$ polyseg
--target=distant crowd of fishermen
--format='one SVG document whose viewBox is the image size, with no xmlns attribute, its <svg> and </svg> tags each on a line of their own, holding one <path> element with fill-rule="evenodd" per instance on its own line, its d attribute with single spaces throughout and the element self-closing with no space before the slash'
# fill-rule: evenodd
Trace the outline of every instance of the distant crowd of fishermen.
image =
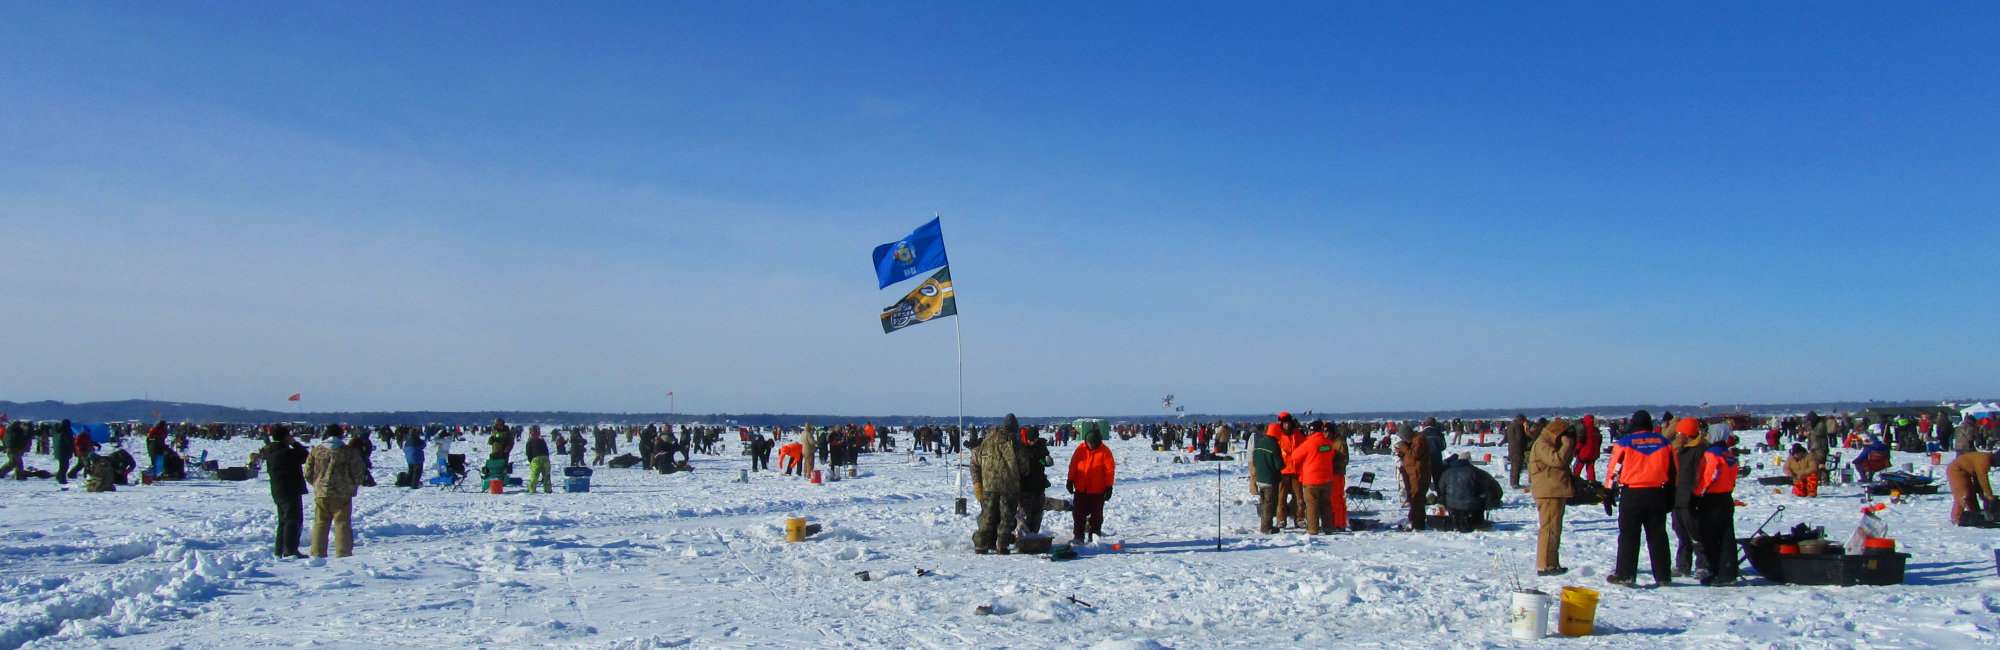
<svg viewBox="0 0 2000 650">
<path fill-rule="evenodd" d="M 1618 507 L 1619 547 L 1612 583 L 1631 584 L 1641 541 L 1650 552 L 1656 581 L 1693 576 L 1707 583 L 1734 580 L 1733 507 L 1739 430 L 1763 428 L 1760 452 L 1792 445 L 1782 466 L 1799 497 L 1814 497 L 1830 468 L 1830 448 L 1859 449 L 1852 466 L 1865 480 L 1888 467 L 1889 452 L 1950 448 L 1959 453 L 1946 472 L 1954 495 L 1952 518 L 1996 515 L 1989 475 L 1996 423 L 1993 416 L 1953 418 L 1807 415 L 1756 420 L 1733 416 L 1653 419 L 1643 410 L 1621 420 L 1553 419 L 1302 422 L 1285 412 L 1269 423 L 1139 423 L 1080 429 L 1070 424 L 1022 425 L 1013 416 L 969 442 L 956 426 L 876 427 L 873 423 L 790 429 L 677 425 L 555 427 L 546 438 L 539 427 L 390 426 L 199 425 L 118 423 L 91 428 L 60 422 L 7 422 L 2 476 L 52 478 L 61 483 L 85 473 L 94 492 L 128 484 L 135 469 L 147 482 L 182 478 L 190 441 L 257 435 L 269 441 L 250 461 L 269 466 L 279 522 L 275 554 L 298 557 L 303 494 L 316 492 L 313 555 L 340 554 L 351 552 L 350 501 L 359 488 L 373 486 L 372 454 L 378 447 L 402 450 L 407 470 L 398 476 L 398 486 L 420 487 L 428 449 L 444 464 L 454 445 L 469 435 L 487 434 L 489 454 L 482 476 L 509 477 L 517 442 L 529 464 L 528 492 L 552 492 L 550 452 L 577 466 L 636 466 L 665 473 L 687 468 L 691 453 L 722 454 L 726 435 L 733 427 L 752 471 L 768 470 L 776 448 L 784 474 L 808 478 L 821 466 L 853 466 L 863 452 L 894 451 L 898 433 L 912 439 L 911 452 L 939 456 L 971 450 L 970 482 L 981 507 L 975 551 L 1005 553 L 1022 539 L 1041 536 L 1042 513 L 1052 502 L 1073 512 L 1072 540 L 1085 544 L 1099 535 L 1116 478 L 1116 463 L 1103 438 L 1146 439 L 1154 450 L 1187 455 L 1192 461 L 1231 460 L 1231 448 L 1245 448 L 1262 533 L 1294 528 L 1316 535 L 1354 529 L 1346 503 L 1351 492 L 1346 475 L 1351 454 L 1396 454 L 1411 531 L 1439 525 L 1465 533 L 1488 528 L 1487 512 L 1500 505 L 1501 484 L 1468 455 L 1445 456 L 1448 445 L 1504 445 L 1508 488 L 1520 490 L 1525 472 L 1539 511 L 1537 571 L 1550 576 L 1566 571 L 1559 560 L 1562 513 L 1570 505 L 1602 504 L 1609 516 Z M 1072 500 L 1047 500 L 1050 448 L 1075 445 L 1063 483 Z M 57 471 L 29 469 L 26 458 L 31 451 L 54 457 Z M 145 466 L 123 447 L 130 435 L 144 435 Z M 638 456 L 617 454 L 620 437 L 636 445 Z M 1680 544 L 1671 554 L 1665 540 L 1670 529 Z M 1607 460 L 1601 487 L 1597 478 L 1599 460 Z"/>
</svg>

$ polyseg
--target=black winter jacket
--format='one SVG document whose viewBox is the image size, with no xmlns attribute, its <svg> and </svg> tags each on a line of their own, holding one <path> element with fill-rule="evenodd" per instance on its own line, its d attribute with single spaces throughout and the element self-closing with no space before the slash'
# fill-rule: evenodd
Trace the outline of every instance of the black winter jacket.
<svg viewBox="0 0 2000 650">
<path fill-rule="evenodd" d="M 1496 479 L 1462 459 L 1455 458 L 1446 462 L 1446 468 L 1440 477 L 1438 485 L 1444 507 L 1453 510 L 1483 510 L 1499 507 L 1501 499 L 1501 489 Z"/>
<path fill-rule="evenodd" d="M 271 491 L 274 497 L 288 497 L 306 494 L 308 490 L 303 474 L 303 467 L 309 455 L 309 449 L 295 442 L 282 443 L 273 442 L 265 444 L 259 454 L 269 473 Z"/>
</svg>

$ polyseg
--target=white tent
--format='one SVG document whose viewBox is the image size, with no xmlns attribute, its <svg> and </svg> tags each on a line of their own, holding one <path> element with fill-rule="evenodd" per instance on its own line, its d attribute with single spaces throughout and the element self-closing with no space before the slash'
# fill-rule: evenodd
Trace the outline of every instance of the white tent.
<svg viewBox="0 0 2000 650">
<path fill-rule="evenodd" d="M 1990 402 L 1978 403 L 1960 409 L 1960 413 L 1962 417 L 1969 416 L 1976 416 L 1986 414 L 2000 414 L 2000 406 Z"/>
</svg>

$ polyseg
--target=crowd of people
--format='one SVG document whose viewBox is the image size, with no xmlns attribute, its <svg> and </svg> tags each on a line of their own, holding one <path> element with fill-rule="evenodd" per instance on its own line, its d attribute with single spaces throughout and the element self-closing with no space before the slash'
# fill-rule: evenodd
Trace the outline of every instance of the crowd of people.
<svg viewBox="0 0 2000 650">
<path fill-rule="evenodd" d="M 1151 449 L 1195 461 L 1235 460 L 1230 450 L 1243 448 L 1260 533 L 1333 534 L 1361 527 L 1349 517 L 1349 494 L 1373 491 L 1348 485 L 1348 467 L 1355 454 L 1395 454 L 1409 531 L 1440 527 L 1467 534 L 1490 528 L 1488 512 L 1501 506 L 1504 490 L 1527 490 L 1537 508 L 1537 572 L 1560 576 L 1562 527 L 1568 507 L 1600 506 L 1618 518 L 1617 550 L 1610 583 L 1634 584 L 1643 545 L 1655 583 L 1665 584 L 1680 576 L 1715 585 L 1735 580 L 1734 495 L 1746 425 L 1764 429 L 1756 451 L 1783 451 L 1779 464 L 1796 497 L 1814 498 L 1836 465 L 1831 449 L 1854 449 L 1850 469 L 1867 481 L 1889 468 L 1890 451 L 1953 449 L 1957 453 L 1944 472 L 1953 494 L 1952 521 L 1971 525 L 2000 518 L 1989 479 L 1996 426 L 1992 416 L 1953 418 L 1805 414 L 1759 421 L 1738 416 L 1658 418 L 1642 410 L 1622 419 L 1540 419 L 1305 422 L 1283 411 L 1271 422 L 1022 425 L 1013 415 L 973 439 L 954 426 L 884 427 L 866 424 L 733 429 L 750 472 L 768 471 L 774 449 L 784 475 L 806 479 L 822 468 L 852 467 L 863 453 L 895 451 L 899 434 L 910 438 L 909 453 L 936 456 L 969 452 L 971 488 L 980 507 L 974 552 L 1008 554 L 1026 539 L 1042 538 L 1044 513 L 1050 506 L 1071 512 L 1071 543 L 1086 544 L 1102 534 L 1103 514 L 1115 487 L 1118 466 L 1105 437 L 1147 440 Z M 109 491 L 132 482 L 175 480 L 186 476 L 190 441 L 255 436 L 266 441 L 249 463 L 267 471 L 277 517 L 274 555 L 301 558 L 305 495 L 313 495 L 312 557 L 352 553 L 351 501 L 361 488 L 374 486 L 373 457 L 378 447 L 401 450 L 398 488 L 462 479 L 463 456 L 451 450 L 470 435 L 486 434 L 488 457 L 479 471 L 482 480 L 512 480 L 517 449 L 527 468 L 526 492 L 552 492 L 556 456 L 572 467 L 629 466 L 665 473 L 688 470 L 692 454 L 724 454 L 728 427 L 690 425 L 589 426 L 522 429 L 497 420 L 490 427 L 416 426 L 117 424 L 80 427 L 68 422 L 7 422 L 0 477 L 85 480 L 90 491 Z M 1468 454 L 1445 455 L 1446 448 L 1467 443 L 1504 449 L 1506 485 Z M 1068 499 L 1048 499 L 1055 448 L 1073 447 L 1062 474 Z M 142 436 L 145 464 L 124 449 L 129 436 Z M 29 455 L 44 454 L 54 460 L 54 471 L 30 468 Z M 620 438 L 638 453 L 619 455 Z"/>
</svg>

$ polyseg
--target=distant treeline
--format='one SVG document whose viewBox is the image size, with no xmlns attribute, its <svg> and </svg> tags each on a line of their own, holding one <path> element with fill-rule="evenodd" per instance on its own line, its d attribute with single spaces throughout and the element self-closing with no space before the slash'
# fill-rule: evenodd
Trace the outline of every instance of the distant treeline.
<svg viewBox="0 0 2000 650">
<path fill-rule="evenodd" d="M 164 401 L 126 400 L 72 404 L 52 401 L 18 403 L 0 400 L 0 411 L 15 419 L 35 420 L 67 419 L 78 422 L 149 421 L 247 423 L 294 422 L 381 425 L 413 424 L 486 425 L 501 417 L 511 423 L 576 425 L 599 424 L 688 423 L 725 424 L 754 427 L 875 423 L 888 426 L 949 425 L 955 417 L 909 416 L 851 416 L 783 414 L 709 414 L 605 413 L 562 411 L 501 411 L 289 412 Z M 1295 411 L 1302 420 L 1411 420 L 1426 417 L 1474 419 L 1505 419 L 1521 413 L 1530 417 L 1598 415 L 1618 417 L 1643 408 L 1653 413 L 1698 414 L 1747 413 L 1757 415 L 1857 412 L 1870 408 L 1932 406 L 1937 400 L 1726 405 L 1615 405 L 1421 411 L 1390 411 L 1323 413 Z M 1053 417 L 1020 417 L 1026 423 L 1062 422 L 1077 417 L 1099 417 L 1116 422 L 1260 422 L 1273 418 L 1271 413 L 1249 414 L 1187 414 L 1184 418 L 1166 414 L 1112 416 L 1099 414 Z M 967 417 L 968 424 L 985 425 L 1000 422 L 1001 416 Z"/>
</svg>

